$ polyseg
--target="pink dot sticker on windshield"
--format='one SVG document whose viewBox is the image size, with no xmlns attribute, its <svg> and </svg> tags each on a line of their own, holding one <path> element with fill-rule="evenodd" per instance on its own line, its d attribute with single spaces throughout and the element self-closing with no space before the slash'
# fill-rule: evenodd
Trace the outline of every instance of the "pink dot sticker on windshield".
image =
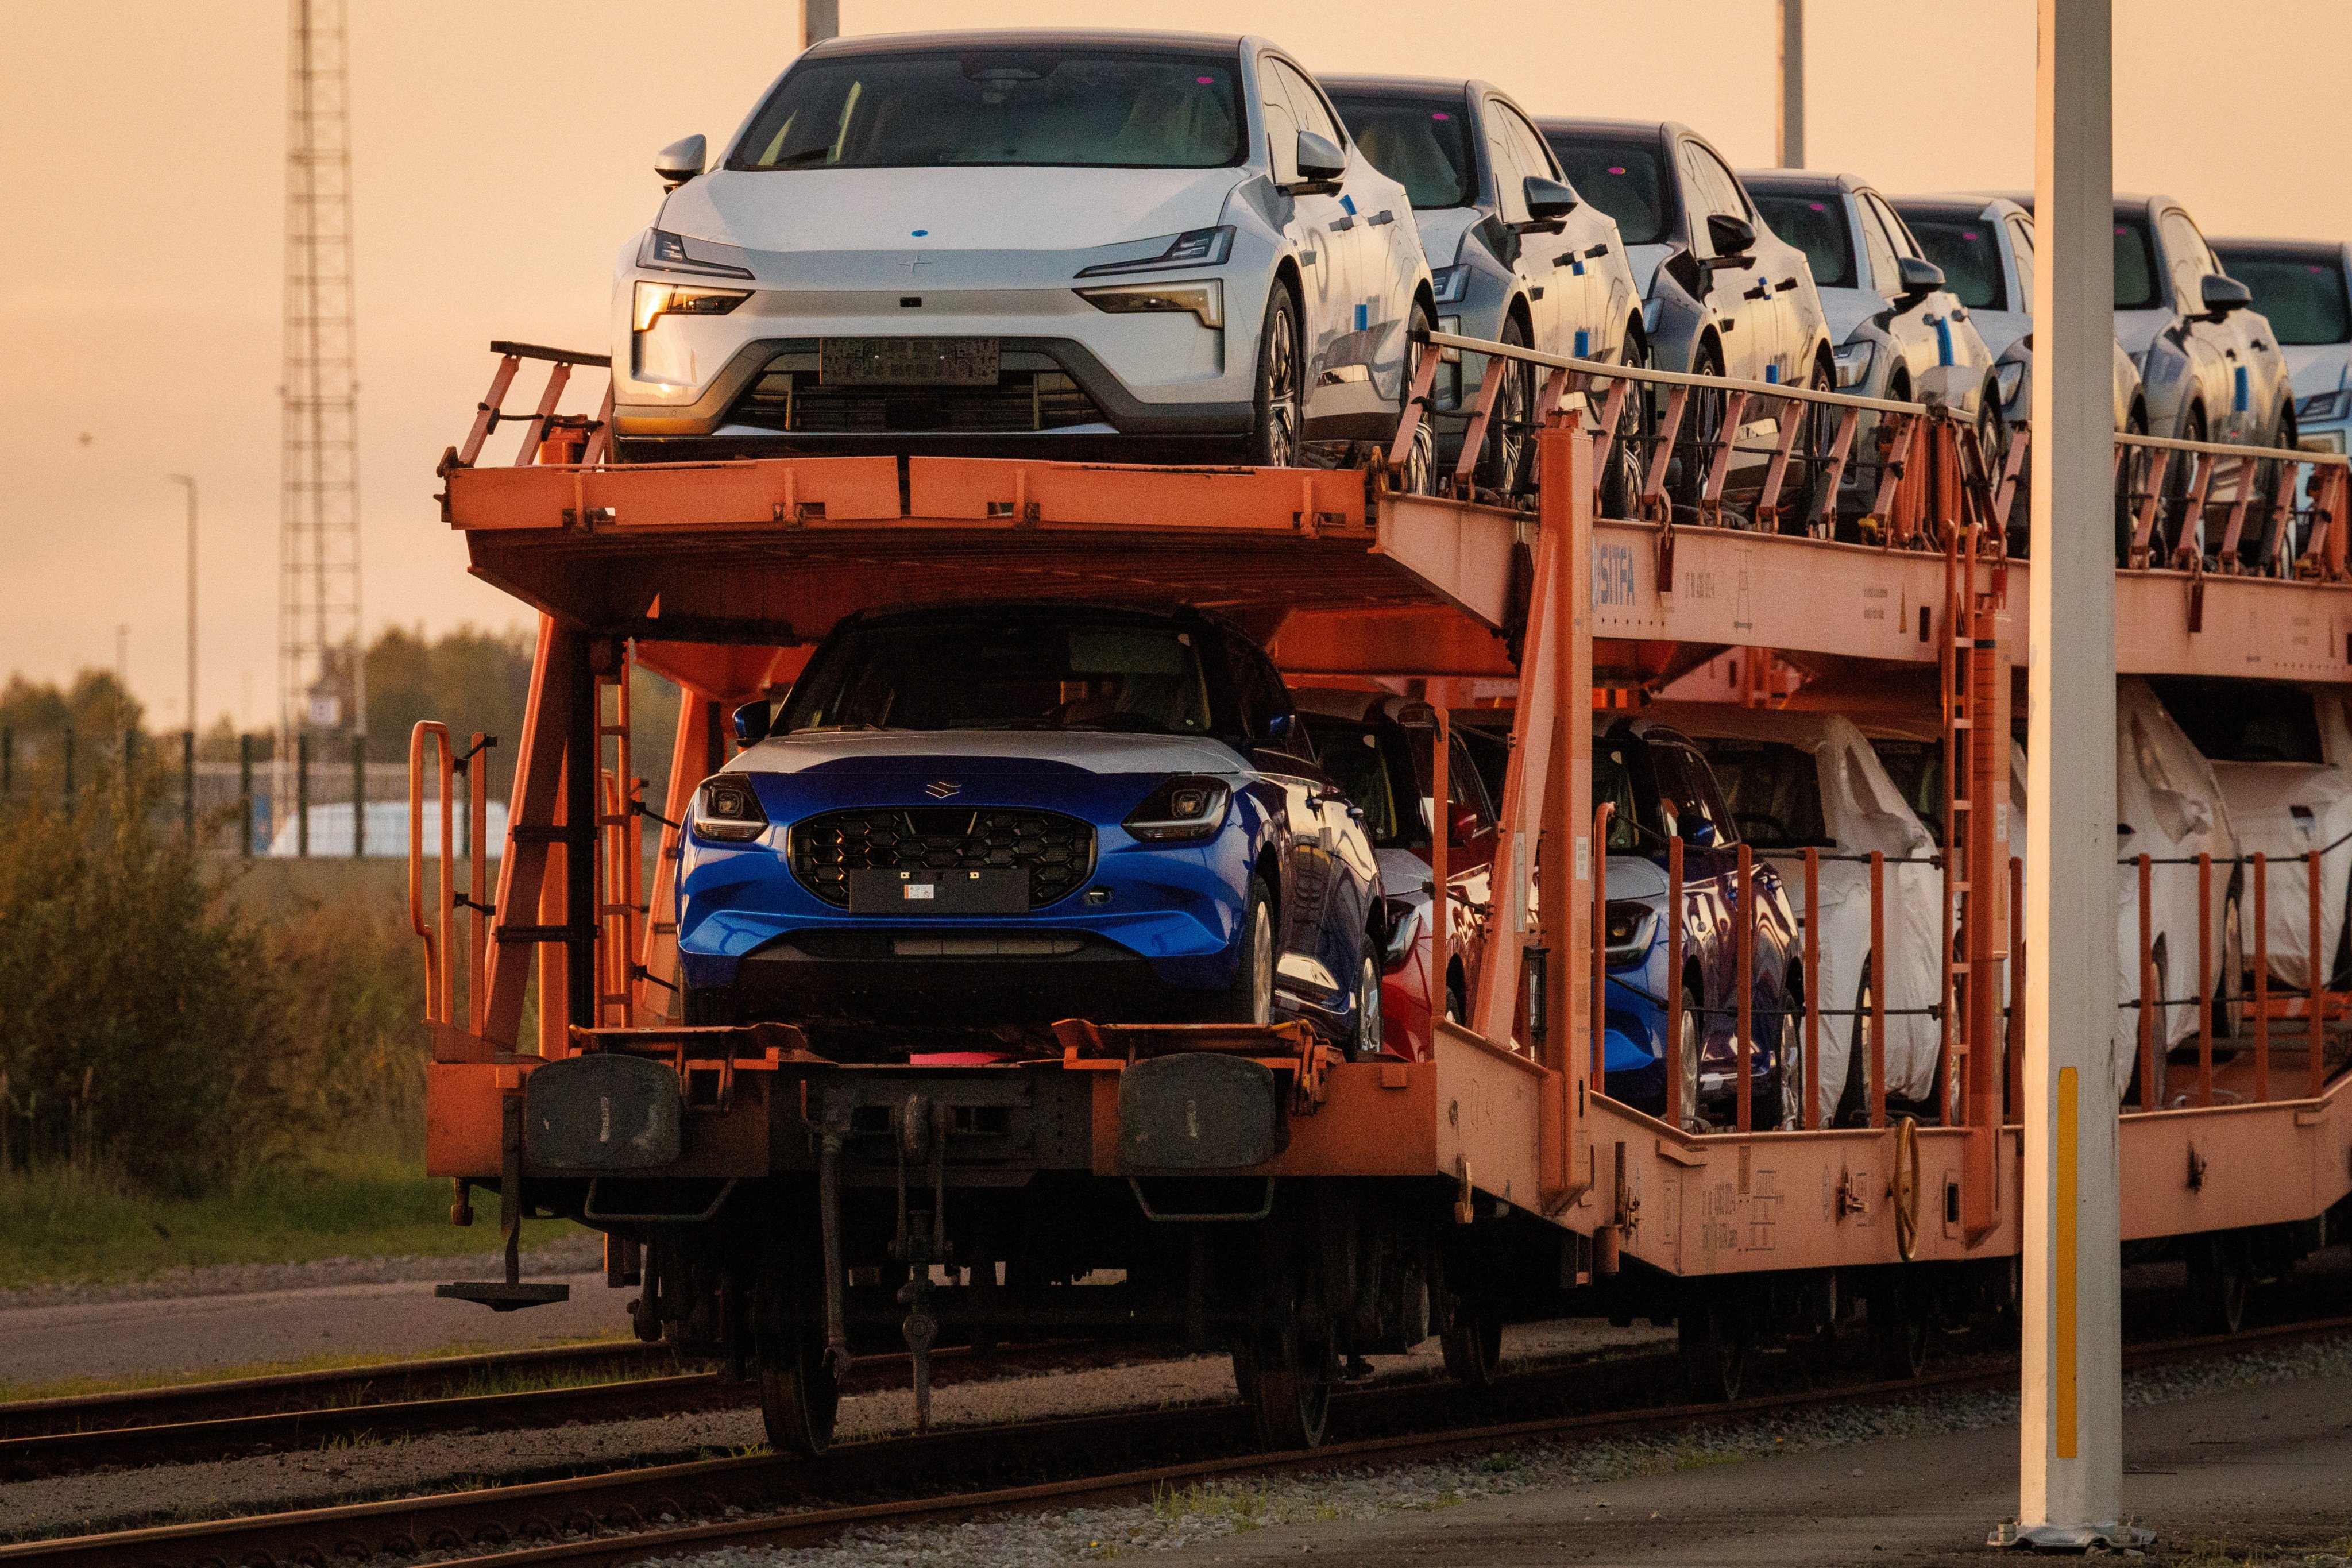
<svg viewBox="0 0 2352 1568">
<path fill-rule="evenodd" d="M 1450 120 L 1450 114 L 1444 111 L 1432 111 L 1432 117 L 1433 121 L 1443 121 Z"/>
<path fill-rule="evenodd" d="M 1627 172 L 1623 166 L 1610 166 L 1606 172 L 1613 175 L 1622 175 Z"/>
<path fill-rule="evenodd" d="M 1215 79 L 1212 76 L 1204 75 L 1195 78 L 1198 83 L 1203 85 L 1214 85 Z"/>
<path fill-rule="evenodd" d="M 1825 204 L 1817 201 L 1809 203 L 1810 210 L 1817 212 L 1825 212 L 1827 208 Z"/>
</svg>

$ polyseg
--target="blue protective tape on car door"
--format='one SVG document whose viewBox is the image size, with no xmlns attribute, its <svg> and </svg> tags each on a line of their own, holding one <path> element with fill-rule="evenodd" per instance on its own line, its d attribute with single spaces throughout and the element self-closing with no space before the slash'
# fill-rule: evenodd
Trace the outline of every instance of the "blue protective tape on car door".
<svg viewBox="0 0 2352 1568">
<path fill-rule="evenodd" d="M 2241 415 L 2250 409 L 2250 380 L 2248 367 L 2239 365 L 2234 372 L 2233 410 Z"/>
<path fill-rule="evenodd" d="M 1766 365 L 1765 377 L 1767 384 L 1777 384 L 1780 378 L 1780 367 L 1776 363 Z"/>
<path fill-rule="evenodd" d="M 1365 331 L 1369 325 L 1369 304 L 1360 303 L 1355 306 L 1354 326 L 1357 331 Z"/>
<path fill-rule="evenodd" d="M 1939 367 L 1950 367 L 1955 362 L 1953 340 L 1948 317 L 1937 317 L 1933 319 L 1938 343 Z"/>
<path fill-rule="evenodd" d="M 1589 358 L 1589 348 L 1590 335 L 1588 330 L 1580 329 L 1576 331 L 1574 341 L 1574 356 L 1580 359 Z"/>
</svg>

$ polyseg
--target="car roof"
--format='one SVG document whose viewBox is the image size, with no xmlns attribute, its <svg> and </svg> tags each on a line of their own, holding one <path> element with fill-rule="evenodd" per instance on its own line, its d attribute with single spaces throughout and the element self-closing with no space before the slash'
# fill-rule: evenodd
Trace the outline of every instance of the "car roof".
<svg viewBox="0 0 2352 1568">
<path fill-rule="evenodd" d="M 2179 207 L 2186 211 L 2186 204 L 2164 195 L 2116 192 L 2113 198 L 2113 208 L 2116 213 L 2168 206 Z M 2035 192 L 2029 191 L 1984 193 L 1988 199 L 1997 198 L 2011 202 L 2030 216 L 2034 211 Z"/>
<path fill-rule="evenodd" d="M 1107 601 L 1006 600 L 961 600 L 859 610 L 841 618 L 838 626 L 867 626 L 988 617 L 1012 617 L 1045 620 L 1077 616 L 1173 625 L 1215 625 L 1222 629 L 1234 630 L 1231 623 L 1213 613 L 1191 606 L 1158 606 Z"/>
<path fill-rule="evenodd" d="M 813 44 L 801 58 L 804 59 L 844 56 L 926 52 L 970 48 L 992 49 L 1119 47 L 1171 48 L 1195 51 L 1211 48 L 1237 50 L 1254 40 L 1246 36 L 1105 28 L 1022 28 L 961 30 L 845 36 Z"/>
<path fill-rule="evenodd" d="M 2031 210 L 2006 196 L 1974 194 L 1943 194 L 1888 195 L 1885 198 L 1901 214 L 1918 213 L 1922 215 L 1952 217 L 2003 216 L 2012 212 L 2031 220 Z"/>
<path fill-rule="evenodd" d="M 1780 168 L 1744 169 L 1736 171 L 1740 180 L 1752 190 L 1815 191 L 1832 188 L 1850 194 L 1874 188 L 1860 177 L 1846 174 Z"/>
<path fill-rule="evenodd" d="M 1384 690 L 1371 691 L 1318 687 L 1292 686 L 1290 689 L 1295 707 L 1300 713 L 1316 718 L 1331 718 L 1357 721 L 1368 721 L 1377 716 L 1376 710 L 1390 699 L 1391 694 Z"/>
<path fill-rule="evenodd" d="M 1652 704 L 1642 711 L 1654 722 L 1666 725 L 1685 737 L 1706 739 L 1739 739 L 1784 743 L 1810 752 L 1831 742 L 1841 726 L 1851 727 L 1851 721 L 1836 711 L 1750 708 L 1727 704 L 1669 701 Z"/>
<path fill-rule="evenodd" d="M 1654 741 L 1677 744 L 1696 750 L 1687 736 L 1668 723 L 1643 716 L 1629 716 L 1612 725 L 1606 732 L 1607 739 L 1637 739 L 1646 742 Z"/>
<path fill-rule="evenodd" d="M 1656 134 L 1686 132 L 1688 128 L 1679 122 L 1612 119 L 1546 116 L 1537 119 L 1538 129 L 1547 133 Z"/>
<path fill-rule="evenodd" d="M 1368 95 L 1422 96 L 1435 92 L 1460 94 L 1474 92 L 1493 92 L 1507 97 L 1484 79 L 1363 73 L 1318 74 L 1317 80 L 1330 92 L 1349 91 Z"/>
</svg>

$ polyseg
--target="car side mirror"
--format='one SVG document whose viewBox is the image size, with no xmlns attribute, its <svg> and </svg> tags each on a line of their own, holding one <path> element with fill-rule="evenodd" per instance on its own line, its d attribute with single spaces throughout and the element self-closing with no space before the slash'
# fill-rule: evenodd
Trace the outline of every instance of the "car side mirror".
<svg viewBox="0 0 2352 1568">
<path fill-rule="evenodd" d="M 1297 181 L 1287 188 L 1292 195 L 1337 193 L 1346 169 L 1346 156 L 1343 151 L 1328 140 L 1315 132 L 1303 131 L 1298 133 L 1296 152 Z"/>
<path fill-rule="evenodd" d="M 1303 724 L 1296 713 L 1279 713 L 1272 716 L 1265 721 L 1263 737 L 1265 741 L 1278 747 L 1286 747 L 1297 741 L 1303 732 Z"/>
<path fill-rule="evenodd" d="M 1747 265 L 1747 257 L 1756 244 L 1757 236 L 1753 226 L 1741 217 L 1723 214 L 1710 214 L 1706 225 L 1710 246 L 1718 260 L 1738 265 Z"/>
<path fill-rule="evenodd" d="M 772 704 L 763 699 L 741 705 L 733 713 L 733 731 L 739 742 L 747 747 L 767 738 L 772 721 Z"/>
<path fill-rule="evenodd" d="M 2252 306 L 2253 297 L 2246 285 L 2231 278 L 2209 274 L 2201 279 L 2200 299 L 2209 320 L 2219 322 L 2232 312 Z"/>
<path fill-rule="evenodd" d="M 1699 818 L 1692 823 L 1685 836 L 1689 845 L 1696 848 L 1704 849 L 1712 848 L 1717 843 L 1719 837 L 1715 824 L 1704 818 Z"/>
<path fill-rule="evenodd" d="M 1523 183 L 1523 200 L 1529 216 L 1526 223 L 1516 226 L 1523 229 L 1556 225 L 1580 205 L 1580 199 L 1573 189 L 1562 183 L 1538 176 L 1528 176 Z"/>
<path fill-rule="evenodd" d="M 1479 833 L 1482 824 L 1479 815 L 1474 807 L 1456 805 L 1450 814 L 1448 843 L 1450 847 L 1459 847 L 1467 846 Z"/>
<path fill-rule="evenodd" d="M 1944 288 L 1947 277 L 1940 268 L 1921 258 L 1910 257 L 1902 257 L 1897 258 L 1897 275 L 1902 296 L 1906 299 L 1916 299 Z"/>
<path fill-rule="evenodd" d="M 707 140 L 698 132 L 667 145 L 656 154 L 655 169 L 666 190 L 674 189 L 705 172 L 708 152 Z"/>
</svg>

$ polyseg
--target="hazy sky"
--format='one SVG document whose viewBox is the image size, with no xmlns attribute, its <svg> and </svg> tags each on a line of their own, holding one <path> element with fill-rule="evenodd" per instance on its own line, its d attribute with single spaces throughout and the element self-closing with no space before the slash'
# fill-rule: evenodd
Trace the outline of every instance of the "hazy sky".
<svg viewBox="0 0 2352 1568">
<path fill-rule="evenodd" d="M 0 467 L 0 669 L 55 679 L 114 659 L 116 626 L 128 623 L 128 674 L 158 723 L 181 723 L 184 513 L 165 472 L 193 471 L 204 484 L 200 709 L 263 726 L 273 710 L 286 6 L 271 0 L 13 0 L 0 64 L 0 174 L 11 238 L 0 258 L 0 354 L 8 369 Z M 603 351 L 612 256 L 655 210 L 654 150 L 692 131 L 723 140 L 796 47 L 798 5 L 709 0 L 671 8 L 611 0 L 351 0 L 365 592 L 368 625 L 519 624 L 520 606 L 464 576 L 462 550 L 436 518 L 433 462 L 463 431 L 500 336 Z M 1539 111 L 1678 118 L 1703 129 L 1743 165 L 1772 156 L 1773 0 L 1412 4 L 1370 0 L 1080 4 L 1073 0 L 841 0 L 847 32 L 1027 23 L 1263 31 L 1320 68 L 1484 75 Z M 2334 175 L 2352 130 L 2341 65 L 2352 49 L 2352 6 L 2338 0 L 2116 0 L 2117 184 L 2182 196 L 2210 234 L 2352 235 L 2352 185 Z M 1860 173 L 1890 191 L 2018 186 L 2032 180 L 2032 0 L 1902 7 L 1881 0 L 1809 0 L 1810 163 Z"/>
</svg>

